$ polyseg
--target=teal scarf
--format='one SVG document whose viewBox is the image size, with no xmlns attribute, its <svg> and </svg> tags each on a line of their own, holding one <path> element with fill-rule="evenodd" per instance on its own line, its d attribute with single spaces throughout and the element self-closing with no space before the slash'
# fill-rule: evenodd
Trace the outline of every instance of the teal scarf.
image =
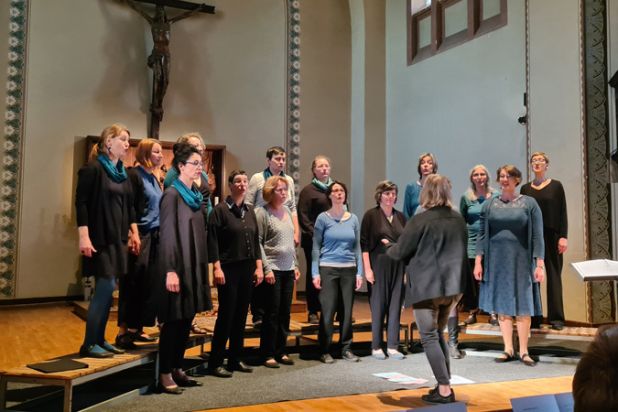
<svg viewBox="0 0 618 412">
<path fill-rule="evenodd" d="M 107 174 L 110 179 L 117 183 L 120 183 L 127 179 L 127 174 L 126 170 L 123 165 L 122 161 L 119 160 L 116 165 L 106 156 L 100 153 L 97 158 L 97 159 L 103 167 Z"/>
<path fill-rule="evenodd" d="M 267 180 L 268 178 L 273 176 L 273 175 L 269 168 L 266 168 L 263 172 L 264 179 Z M 285 177 L 285 174 L 282 170 L 279 175 Z"/>
<path fill-rule="evenodd" d="M 203 199 L 203 195 L 192 185 L 191 190 L 179 179 L 175 179 L 171 185 L 178 191 L 181 196 L 183 200 L 194 212 L 199 210 Z"/>
<path fill-rule="evenodd" d="M 333 180 L 329 177 L 326 183 L 321 182 L 321 181 L 314 177 L 311 182 L 314 186 L 320 190 L 320 191 L 325 192 L 328 188 L 333 182 Z"/>
</svg>

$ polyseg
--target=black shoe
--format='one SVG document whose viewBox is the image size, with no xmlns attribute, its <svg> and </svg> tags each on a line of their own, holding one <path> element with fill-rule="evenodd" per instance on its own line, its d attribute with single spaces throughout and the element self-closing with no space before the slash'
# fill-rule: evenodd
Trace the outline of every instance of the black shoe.
<svg viewBox="0 0 618 412">
<path fill-rule="evenodd" d="M 328 353 L 324 354 L 323 353 L 320 357 L 320 361 L 323 363 L 328 364 L 333 364 L 335 361 L 332 356 Z"/>
<path fill-rule="evenodd" d="M 215 368 L 210 370 L 209 369 L 209 373 L 214 376 L 222 378 L 229 378 L 233 376 L 233 373 L 228 370 L 222 366 L 219 366 Z"/>
<path fill-rule="evenodd" d="M 286 365 L 294 365 L 294 360 L 292 359 L 287 355 L 283 355 L 279 357 L 278 356 L 277 361 L 280 363 Z"/>
<path fill-rule="evenodd" d="M 273 358 L 270 358 L 266 359 L 263 365 L 268 368 L 280 368 L 280 366 L 278 362 Z"/>
<path fill-rule="evenodd" d="M 451 403 L 455 402 L 455 398 L 453 390 L 451 394 L 447 396 L 443 396 L 439 394 L 437 387 L 431 390 L 430 390 L 428 394 L 422 395 L 421 399 L 425 402 L 431 404 L 444 404 Z"/>
<path fill-rule="evenodd" d="M 496 314 L 490 314 L 490 317 L 488 321 L 491 325 L 495 326 L 499 326 L 499 322 L 498 317 Z"/>
<path fill-rule="evenodd" d="M 227 369 L 230 371 L 237 371 L 245 373 L 249 373 L 253 372 L 253 368 L 245 364 L 241 361 L 229 363 L 229 361 Z"/>
<path fill-rule="evenodd" d="M 160 383 L 157 387 L 157 392 L 160 393 L 179 395 L 183 393 L 183 389 L 178 386 L 172 386 L 166 387 Z"/>
<path fill-rule="evenodd" d="M 319 324 L 319 318 L 317 314 L 318 313 L 309 313 L 308 318 L 308 323 L 316 325 Z"/>
<path fill-rule="evenodd" d="M 564 322 L 560 321 L 553 321 L 549 323 L 551 323 L 551 327 L 553 330 L 557 330 L 559 331 L 564 329 Z"/>
<path fill-rule="evenodd" d="M 203 386 L 203 383 L 193 379 L 187 378 L 185 379 L 174 379 L 178 386 L 181 387 L 198 387 Z"/>
<path fill-rule="evenodd" d="M 138 347 L 134 342 L 134 335 L 131 333 L 126 333 L 122 335 L 117 335 L 115 339 L 115 343 L 117 347 L 128 350 L 137 349 Z"/>
<path fill-rule="evenodd" d="M 342 359 L 352 362 L 357 362 L 361 359 L 359 357 L 355 355 L 352 351 L 348 350 L 347 350 L 342 353 Z"/>
<path fill-rule="evenodd" d="M 257 319 L 253 321 L 253 328 L 259 330 L 261 328 L 262 324 L 262 319 Z"/>
<path fill-rule="evenodd" d="M 129 332 L 134 342 L 136 341 L 139 342 L 154 342 L 158 339 L 155 337 L 153 337 L 146 334 L 142 331 L 138 331 L 136 332 Z"/>
</svg>

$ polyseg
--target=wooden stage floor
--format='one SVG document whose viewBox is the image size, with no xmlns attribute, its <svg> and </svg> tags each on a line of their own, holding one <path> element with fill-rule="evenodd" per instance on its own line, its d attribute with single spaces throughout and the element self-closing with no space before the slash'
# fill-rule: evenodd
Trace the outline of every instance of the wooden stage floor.
<svg viewBox="0 0 618 412">
<path fill-rule="evenodd" d="M 82 342 L 86 323 L 73 313 L 72 305 L 64 303 L 14 306 L 0 306 L 0 370 L 3 370 L 76 352 Z M 425 406 L 420 397 L 428 389 L 418 389 L 392 392 L 275 403 L 238 408 L 228 408 L 227 411 L 308 411 L 312 410 L 335 411 L 390 411 Z M 572 376 L 461 386 L 456 387 L 457 398 L 467 403 L 469 411 L 495 411 L 510 410 L 509 398 L 554 393 L 569 392 L 571 388 Z M 354 316 L 359 319 L 369 317 L 369 309 L 366 299 L 359 298 L 355 304 Z M 109 322 L 106 337 L 112 343 L 117 332 L 116 324 Z M 371 341 L 370 333 L 357 333 L 354 342 Z M 293 314 L 293 320 L 306 321 L 306 314 Z M 407 323 L 411 321 L 411 311 L 405 311 L 403 318 Z M 198 355 L 198 348 L 188 351 L 188 355 Z M 478 340 L 478 336 L 462 336 L 462 341 L 470 338 Z M 247 345 L 256 344 L 258 340 L 248 340 Z"/>
</svg>

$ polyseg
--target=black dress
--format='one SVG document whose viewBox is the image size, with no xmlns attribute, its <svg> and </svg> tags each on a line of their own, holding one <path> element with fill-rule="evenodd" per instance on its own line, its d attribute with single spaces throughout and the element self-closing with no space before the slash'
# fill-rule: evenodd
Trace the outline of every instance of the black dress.
<svg viewBox="0 0 618 412">
<path fill-rule="evenodd" d="M 387 348 L 396 349 L 399 343 L 399 325 L 401 309 L 403 298 L 403 275 L 405 266 L 405 262 L 393 260 L 386 253 L 386 246 L 382 243 L 382 239 L 386 239 L 395 244 L 405 227 L 405 218 L 402 212 L 393 209 L 392 222 L 388 220 L 381 208 L 378 206 L 365 212 L 361 226 L 361 251 L 368 253 L 375 280 L 370 297 L 370 301 L 372 320 L 372 350 L 381 348 L 384 320 L 386 316 L 388 320 L 387 335 Z"/>
<path fill-rule="evenodd" d="M 299 224 L 301 231 L 301 244 L 305 257 L 306 264 L 305 283 L 305 289 L 308 313 L 314 314 L 320 311 L 319 292 L 312 283 L 311 269 L 313 238 L 314 225 L 318 215 L 331 208 L 324 190 L 311 183 L 304 187 L 300 193 L 297 208 Z"/>
<path fill-rule="evenodd" d="M 169 187 L 163 194 L 160 207 L 160 271 L 161 277 L 159 283 L 160 296 L 158 308 L 158 318 L 160 322 L 173 321 L 193 318 L 196 313 L 212 309 L 208 276 L 207 235 L 205 229 L 203 206 L 195 212 L 186 204 L 177 190 L 173 187 Z M 180 293 L 175 293 L 168 292 L 165 284 L 167 272 L 177 272 L 180 282 Z"/>
<path fill-rule="evenodd" d="M 561 275 L 563 264 L 563 255 L 558 253 L 558 242 L 560 238 L 567 238 L 568 230 L 567 210 L 565 193 L 562 184 L 557 180 L 552 179 L 549 184 L 539 190 L 533 188 L 530 182 L 521 187 L 521 194 L 533 197 L 537 202 L 541 210 L 543 219 L 543 228 L 545 247 L 545 262 L 547 278 L 547 298 L 548 318 L 549 322 L 564 322 L 565 318 L 564 314 Z"/>
<path fill-rule="evenodd" d="M 129 178 L 119 183 L 110 179 L 98 160 L 93 160 L 79 170 L 76 194 L 76 204 L 77 226 L 88 226 L 90 240 L 97 251 L 89 258 L 84 256 L 82 268 L 83 276 L 90 276 L 111 278 L 127 273 L 128 267 L 127 244 L 129 227 L 131 223 L 136 223 L 135 213 L 133 207 L 133 192 Z"/>
</svg>

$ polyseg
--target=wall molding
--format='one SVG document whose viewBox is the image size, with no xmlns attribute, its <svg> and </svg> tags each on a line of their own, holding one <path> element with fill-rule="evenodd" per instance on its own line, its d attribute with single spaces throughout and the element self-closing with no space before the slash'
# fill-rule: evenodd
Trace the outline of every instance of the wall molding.
<svg viewBox="0 0 618 412">
<path fill-rule="evenodd" d="M 587 255 L 589 259 L 612 258 L 611 193 L 610 189 L 609 146 L 609 130 L 608 113 L 609 109 L 607 77 L 607 9 L 606 0 L 582 0 L 581 8 L 583 23 L 583 62 L 585 134 L 586 176 L 588 239 L 588 251 Z M 588 321 L 595 324 L 615 322 L 616 309 L 614 302 L 614 282 L 586 282 L 587 313 Z"/>
<path fill-rule="evenodd" d="M 287 109 L 286 120 L 286 139 L 287 165 L 288 172 L 295 182 L 295 191 L 297 194 L 299 190 L 300 170 L 300 56 L 300 34 L 301 30 L 300 21 L 300 0 L 286 0 L 287 56 L 287 82 L 286 105 Z"/>
<path fill-rule="evenodd" d="M 0 251 L 0 298 L 11 298 L 15 296 L 18 234 L 18 220 L 19 214 L 22 155 L 25 84 L 28 12 L 29 6 L 29 0 L 11 0 L 9 8 L 9 40 L 6 88 L 6 98 L 4 130 L 4 137 L 0 151 Z"/>
</svg>

